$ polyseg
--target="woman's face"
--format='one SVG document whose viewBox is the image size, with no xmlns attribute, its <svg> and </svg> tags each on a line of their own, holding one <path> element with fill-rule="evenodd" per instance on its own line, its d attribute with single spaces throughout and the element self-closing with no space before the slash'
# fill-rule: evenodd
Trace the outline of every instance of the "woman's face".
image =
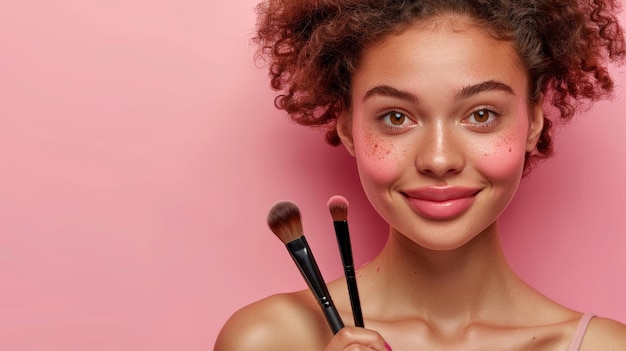
<svg viewBox="0 0 626 351">
<path fill-rule="evenodd" d="M 466 18 L 445 16 L 422 22 L 367 49 L 357 70 L 353 76 L 351 116 L 346 115 L 339 117 L 338 130 L 344 144 L 356 158 L 361 181 L 369 200 L 395 232 L 401 233 L 423 247 L 440 250 L 453 249 L 461 246 L 492 225 L 513 197 L 523 172 L 525 153 L 533 149 L 542 126 L 543 117 L 539 109 L 528 110 L 527 75 L 511 43 L 496 40 Z"/>
</svg>

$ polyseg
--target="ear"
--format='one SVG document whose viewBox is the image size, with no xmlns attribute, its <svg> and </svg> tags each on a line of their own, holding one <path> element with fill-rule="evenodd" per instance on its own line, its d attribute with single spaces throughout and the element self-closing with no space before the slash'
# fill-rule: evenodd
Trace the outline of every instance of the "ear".
<svg viewBox="0 0 626 351">
<path fill-rule="evenodd" d="M 338 135 L 342 143 L 350 154 L 353 156 L 355 155 L 353 138 L 352 131 L 352 119 L 350 113 L 344 109 L 337 117 L 336 127 Z"/>
<path fill-rule="evenodd" d="M 544 121 L 544 116 L 541 103 L 537 103 L 534 108 L 530 119 L 530 123 L 526 146 L 526 152 L 532 152 L 535 148 L 540 136 L 543 129 Z"/>
</svg>

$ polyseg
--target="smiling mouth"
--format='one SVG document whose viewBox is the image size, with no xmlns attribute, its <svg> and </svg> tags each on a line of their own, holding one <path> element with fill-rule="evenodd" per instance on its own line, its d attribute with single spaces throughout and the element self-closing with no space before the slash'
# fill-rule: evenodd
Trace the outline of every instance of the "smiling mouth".
<svg viewBox="0 0 626 351">
<path fill-rule="evenodd" d="M 473 204 L 477 195 L 481 189 L 457 187 L 426 187 L 402 192 L 410 207 L 419 214 L 427 218 L 435 220 L 446 220 L 455 218 L 466 212 Z"/>
</svg>

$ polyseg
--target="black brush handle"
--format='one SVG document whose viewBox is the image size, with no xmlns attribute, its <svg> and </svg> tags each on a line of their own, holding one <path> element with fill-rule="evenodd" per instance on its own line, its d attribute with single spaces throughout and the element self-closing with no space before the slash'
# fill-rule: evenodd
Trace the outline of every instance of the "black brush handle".
<svg viewBox="0 0 626 351">
<path fill-rule="evenodd" d="M 304 236 L 302 236 L 286 244 L 288 250 L 312 292 L 314 293 L 334 334 L 344 327 L 342 320 L 335 307 L 314 257 L 312 252 Z"/>
<path fill-rule="evenodd" d="M 364 327 L 364 323 L 356 279 L 355 271 L 348 225 L 348 221 L 334 221 L 334 227 L 342 261 L 352 308 L 355 326 L 360 327 Z"/>
</svg>

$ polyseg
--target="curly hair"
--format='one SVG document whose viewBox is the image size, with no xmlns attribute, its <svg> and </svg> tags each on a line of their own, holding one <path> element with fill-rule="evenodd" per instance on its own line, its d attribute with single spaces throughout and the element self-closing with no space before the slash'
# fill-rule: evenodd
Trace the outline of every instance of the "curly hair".
<svg viewBox="0 0 626 351">
<path fill-rule="evenodd" d="M 516 47 L 520 58 L 528 73 L 529 85 L 529 104 L 544 103 L 545 111 L 544 126 L 535 151 L 526 155 L 527 166 L 534 160 L 544 158 L 552 154 L 551 128 L 553 120 L 559 119 L 567 121 L 581 108 L 601 99 L 610 97 L 615 86 L 606 66 L 610 63 L 623 64 L 625 53 L 624 34 L 615 15 L 621 10 L 618 0 L 314 0 L 266 0 L 257 6 L 258 21 L 256 35 L 253 40 L 258 46 L 256 57 L 268 62 L 272 88 L 281 92 L 274 101 L 277 108 L 285 110 L 296 123 L 325 128 L 327 141 L 332 145 L 340 145 L 336 129 L 336 119 L 340 112 L 351 107 L 351 79 L 365 48 L 384 39 L 391 34 L 400 32 L 416 21 L 446 14 L 457 14 L 470 17 L 497 39 L 512 42 Z"/>
</svg>

